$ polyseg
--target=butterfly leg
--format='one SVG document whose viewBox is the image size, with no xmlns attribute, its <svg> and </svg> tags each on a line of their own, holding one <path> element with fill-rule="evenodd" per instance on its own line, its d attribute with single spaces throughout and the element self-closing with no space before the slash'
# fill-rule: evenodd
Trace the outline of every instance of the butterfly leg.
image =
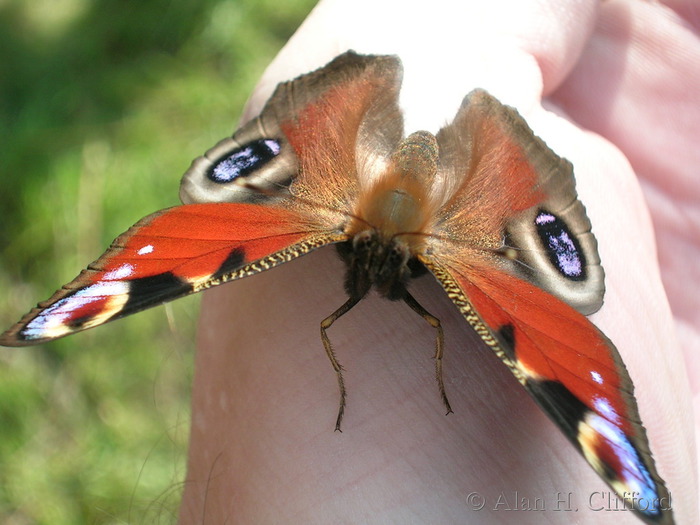
<svg viewBox="0 0 700 525">
<path fill-rule="evenodd" d="M 344 413 L 346 398 L 346 392 L 342 372 L 342 367 L 336 357 L 329 338 L 326 331 L 335 321 L 350 310 L 360 301 L 361 297 L 350 297 L 343 305 L 321 322 L 320 328 L 322 341 L 327 355 L 337 376 L 340 393 L 340 401 L 339 410 L 336 422 L 335 431 L 341 431 L 340 426 Z"/>
<path fill-rule="evenodd" d="M 444 343 L 444 335 L 440 320 L 428 312 L 410 293 L 407 292 L 403 299 L 405 303 L 409 306 L 432 326 L 436 331 L 436 350 L 434 355 L 436 371 L 436 376 L 442 401 L 447 410 L 447 414 L 452 413 L 453 411 L 447 398 L 444 385 L 442 367 L 442 362 Z"/>
</svg>

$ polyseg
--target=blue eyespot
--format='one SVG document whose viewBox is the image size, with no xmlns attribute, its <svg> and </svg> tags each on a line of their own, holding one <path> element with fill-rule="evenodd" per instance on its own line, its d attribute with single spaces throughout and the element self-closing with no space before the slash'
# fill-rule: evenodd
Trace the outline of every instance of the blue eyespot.
<svg viewBox="0 0 700 525">
<path fill-rule="evenodd" d="M 249 175 L 266 164 L 279 154 L 281 150 L 281 146 L 279 140 L 266 138 L 256 140 L 232 151 L 225 157 L 220 160 L 211 168 L 207 171 L 207 177 L 214 182 L 221 184 L 229 183 L 240 177 L 245 177 Z"/>
<path fill-rule="evenodd" d="M 547 211 L 540 211 L 535 219 L 535 223 L 539 236 L 547 251 L 551 262 L 564 277 L 576 281 L 580 281 L 586 278 L 585 268 L 586 264 L 584 255 L 577 240 L 571 233 L 564 221 Z"/>
</svg>

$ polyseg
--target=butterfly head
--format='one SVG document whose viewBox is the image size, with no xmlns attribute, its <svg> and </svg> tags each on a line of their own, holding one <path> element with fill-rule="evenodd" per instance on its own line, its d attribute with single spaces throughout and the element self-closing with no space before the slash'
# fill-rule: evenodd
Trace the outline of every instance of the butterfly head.
<svg viewBox="0 0 700 525">
<path fill-rule="evenodd" d="M 425 272 L 425 268 L 414 256 L 411 250 L 411 244 L 407 240 L 408 235 L 397 235 L 388 239 L 382 236 L 382 232 L 375 229 L 369 228 L 358 233 L 350 240 L 337 246 L 338 252 L 347 265 L 345 287 L 349 296 L 358 299 L 364 297 L 373 286 L 382 296 L 392 300 L 399 300 L 404 298 L 406 294 L 406 286 L 409 280 Z"/>
</svg>

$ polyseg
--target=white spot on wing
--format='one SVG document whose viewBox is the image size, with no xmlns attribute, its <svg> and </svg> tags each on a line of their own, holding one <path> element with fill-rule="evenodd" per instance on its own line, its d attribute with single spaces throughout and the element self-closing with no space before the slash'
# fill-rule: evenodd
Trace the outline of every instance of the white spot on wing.
<svg viewBox="0 0 700 525">
<path fill-rule="evenodd" d="M 604 381 L 603 378 L 599 372 L 595 371 L 591 371 L 590 374 L 593 380 L 597 383 L 602 385 Z"/>
<path fill-rule="evenodd" d="M 607 419 L 613 421 L 617 424 L 621 423 L 620 422 L 620 417 L 615 411 L 609 400 L 603 397 L 599 397 L 595 396 L 593 400 L 593 404 L 598 413 Z"/>
<path fill-rule="evenodd" d="M 125 263 L 117 268 L 104 274 L 103 279 L 105 281 L 122 280 L 127 278 L 131 276 L 134 271 L 134 266 L 128 263 Z M 98 283 L 76 293 L 77 296 L 80 293 L 84 292 L 88 289 L 106 283 Z M 114 295 L 112 294 L 106 294 L 109 295 Z"/>
</svg>

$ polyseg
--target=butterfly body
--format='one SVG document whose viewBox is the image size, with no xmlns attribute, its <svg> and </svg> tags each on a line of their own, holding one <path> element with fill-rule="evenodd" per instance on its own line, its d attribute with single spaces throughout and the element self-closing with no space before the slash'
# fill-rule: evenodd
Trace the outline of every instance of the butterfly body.
<svg viewBox="0 0 700 525">
<path fill-rule="evenodd" d="M 365 193 L 360 195 L 343 230 L 351 241 L 339 246 L 339 252 L 347 265 L 346 290 L 350 297 L 363 297 L 373 285 L 382 296 L 392 300 L 403 299 L 406 294 L 406 284 L 411 277 L 424 272 L 416 257 L 426 249 L 426 239 L 430 235 L 432 214 L 429 204 L 429 185 L 437 168 L 437 145 L 434 136 L 426 132 L 416 132 L 403 141 L 391 158 L 387 170 Z"/>
<path fill-rule="evenodd" d="M 374 288 L 387 299 L 404 301 L 436 330 L 436 373 L 442 400 L 450 412 L 442 379 L 443 338 L 439 320 L 426 311 L 408 292 L 410 279 L 428 271 L 435 277 L 463 317 L 597 472 L 647 523 L 673 524 L 669 492 L 656 470 L 634 396 L 632 382 L 614 344 L 584 316 L 603 306 L 604 274 L 589 220 L 576 194 L 572 164 L 552 152 L 514 109 L 505 106 L 481 89 L 467 95 L 454 120 L 434 135 L 423 130 L 405 137 L 398 101 L 402 69 L 397 57 L 363 56 L 348 52 L 316 71 L 279 85 L 260 115 L 195 161 L 182 180 L 180 195 L 185 205 L 151 214 L 118 238 L 104 255 L 0 337 L 2 345 L 35 344 L 73 333 L 178 297 L 259 273 L 333 243 L 347 265 L 345 286 L 349 299 L 321 323 L 321 339 L 338 378 L 341 395 L 338 429 L 346 402 L 341 369 L 325 330 Z"/>
</svg>

